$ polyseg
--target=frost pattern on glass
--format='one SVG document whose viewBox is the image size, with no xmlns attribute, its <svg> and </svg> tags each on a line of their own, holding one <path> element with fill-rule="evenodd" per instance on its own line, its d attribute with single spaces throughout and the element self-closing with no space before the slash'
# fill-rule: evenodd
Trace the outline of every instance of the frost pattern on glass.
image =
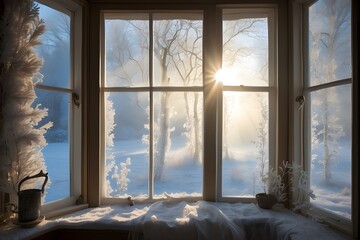
<svg viewBox="0 0 360 240">
<path fill-rule="evenodd" d="M 202 86 L 202 21 L 198 20 L 176 19 L 170 20 L 158 20 L 154 21 L 154 47 L 153 51 L 154 59 L 154 86 Z M 156 18 L 162 18 L 162 14 L 156 14 Z M 201 15 L 197 16 L 201 19 Z"/>
<path fill-rule="evenodd" d="M 106 148 L 105 155 L 105 169 L 104 173 L 105 181 L 105 197 L 125 197 L 129 196 L 138 197 L 146 197 L 148 192 L 149 155 L 149 148 L 147 144 L 143 142 L 143 136 L 148 134 L 149 130 L 143 126 L 149 126 L 149 120 L 147 116 L 147 110 L 149 106 L 149 93 L 131 92 L 127 93 L 105 93 L 105 144 Z"/>
<path fill-rule="evenodd" d="M 309 105 L 311 109 L 308 119 L 311 123 L 308 129 L 308 134 L 311 139 L 311 150 L 308 158 L 311 163 L 311 187 L 318 198 L 310 202 L 320 207 L 345 217 L 351 219 L 351 84 L 344 84 L 339 86 L 322 89 L 310 93 L 310 101 Z M 309 70 L 309 81 L 307 85 L 311 86 L 334 82 L 348 78 L 352 76 L 351 55 L 351 5 L 349 0 L 319 0 L 309 8 Z"/>
<path fill-rule="evenodd" d="M 311 187 L 318 198 L 311 202 L 321 207 L 351 219 L 351 88 L 348 84 L 344 86 L 336 87 L 320 90 L 311 94 L 311 173 L 310 177 L 311 181 Z"/>
<path fill-rule="evenodd" d="M 105 87 L 136 87 L 149 86 L 149 22 L 146 20 L 134 20 L 136 16 L 144 18 L 143 14 L 139 15 L 134 13 L 132 20 L 110 19 L 105 21 L 105 47 L 106 76 Z"/>
<path fill-rule="evenodd" d="M 43 43 L 36 47 L 36 51 L 44 61 L 43 66 L 40 71 L 43 76 L 41 84 L 51 86 L 65 88 L 71 88 L 71 76 L 70 45 L 71 41 L 70 36 L 71 28 L 69 16 L 39 3 L 40 9 L 39 14 L 40 18 L 44 20 L 46 28 L 45 33 L 40 38 Z"/>
<path fill-rule="evenodd" d="M 203 176 L 202 157 L 202 135 L 203 124 L 202 111 L 202 93 L 186 92 L 163 92 L 154 94 L 154 187 L 155 195 L 182 193 L 183 195 L 202 196 L 202 180 Z"/>
<path fill-rule="evenodd" d="M 309 56 L 310 80 L 309 85 L 312 86 L 331 82 L 342 79 L 351 78 L 352 74 L 351 55 L 351 15 L 350 0 L 320 0 L 310 7 L 309 12 L 309 37 L 308 41 L 309 45 Z"/>
<path fill-rule="evenodd" d="M 223 81 L 224 85 L 234 85 L 257 86 L 268 86 L 269 84 L 268 70 L 269 66 L 268 19 L 266 18 L 244 18 L 240 13 L 238 19 L 231 18 L 229 21 L 225 11 L 223 22 L 223 63 L 222 68 L 232 73 Z"/>
<path fill-rule="evenodd" d="M 52 91 L 43 89 L 35 88 L 35 92 L 38 98 L 33 104 L 41 104 L 42 107 L 48 108 L 48 116 L 41 121 L 44 122 L 53 122 L 53 126 L 49 129 L 45 135 L 46 140 L 48 144 L 42 150 L 51 182 L 47 191 L 45 202 L 46 203 L 69 197 L 71 193 L 70 178 L 70 124 L 71 94 L 59 91 Z M 39 16 L 44 20 L 46 28 L 45 32 L 41 37 L 42 44 L 36 47 L 36 52 L 44 60 L 44 64 L 40 71 L 41 75 L 33 80 L 38 84 L 53 87 L 71 89 L 71 83 L 70 32 L 70 17 L 65 14 L 41 4 L 39 4 Z"/>
<path fill-rule="evenodd" d="M 203 101 L 201 92 L 183 90 L 174 92 L 162 90 L 161 87 L 187 87 L 203 85 L 202 66 L 202 14 L 194 13 L 165 13 L 139 14 L 120 13 L 113 15 L 105 15 L 105 64 L 106 72 L 105 87 L 121 87 L 115 92 L 105 94 L 106 123 L 105 130 L 106 147 L 105 180 L 105 197 L 125 197 L 129 195 L 136 197 L 145 197 L 150 195 L 148 187 L 149 181 L 153 181 L 155 198 L 166 193 L 179 196 L 190 195 L 201 196 L 202 186 Z M 159 88 L 153 91 L 149 86 L 155 86 Z M 134 87 L 133 92 L 128 92 L 129 87 Z M 149 178 L 149 172 L 153 172 L 153 178 Z M 154 168 L 149 170 L 151 160 Z M 152 69 L 153 76 L 148 75 Z M 139 90 L 135 87 L 144 87 Z"/>
<path fill-rule="evenodd" d="M 268 136 L 269 132 L 268 93 L 223 92 L 223 133 L 222 164 L 222 196 L 248 197 L 264 191 L 261 179 L 267 171 L 269 166 L 269 152 Z"/>
<path fill-rule="evenodd" d="M 45 203 L 65 198 L 70 196 L 70 152 L 69 129 L 70 98 L 72 97 L 67 93 L 49 91 L 35 88 L 37 98 L 34 104 L 41 104 L 42 107 L 48 108 L 48 116 L 43 119 L 42 122 L 53 122 L 53 126 L 49 129 L 45 135 L 48 145 L 42 149 L 48 172 L 51 177 L 51 182 L 50 186 L 47 190 L 45 201 Z"/>
</svg>

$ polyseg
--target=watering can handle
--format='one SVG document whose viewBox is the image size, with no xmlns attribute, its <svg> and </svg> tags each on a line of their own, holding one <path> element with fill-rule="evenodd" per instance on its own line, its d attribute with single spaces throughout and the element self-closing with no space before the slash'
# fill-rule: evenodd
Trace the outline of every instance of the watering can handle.
<svg viewBox="0 0 360 240">
<path fill-rule="evenodd" d="M 24 178 L 19 182 L 18 189 L 18 193 L 20 192 L 20 188 L 23 182 L 25 182 L 25 181 L 33 178 L 44 177 L 45 177 L 45 179 L 41 189 L 41 192 L 44 193 L 44 189 L 46 184 L 48 180 L 48 173 L 43 173 L 42 169 L 39 173 L 33 176 L 28 176 Z"/>
</svg>

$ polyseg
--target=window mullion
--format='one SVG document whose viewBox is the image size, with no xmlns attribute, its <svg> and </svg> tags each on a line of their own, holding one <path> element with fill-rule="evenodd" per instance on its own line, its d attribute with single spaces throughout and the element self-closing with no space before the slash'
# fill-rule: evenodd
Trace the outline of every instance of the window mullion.
<svg viewBox="0 0 360 240">
<path fill-rule="evenodd" d="M 313 92 L 319 90 L 333 87 L 338 86 L 344 85 L 346 84 L 350 84 L 352 83 L 352 79 L 350 78 L 348 79 L 343 79 L 336 81 L 326 83 L 314 86 L 309 86 L 311 87 L 304 88 L 304 92 L 306 93 Z"/>
<path fill-rule="evenodd" d="M 153 45 L 154 47 L 153 38 L 153 14 L 149 12 L 149 83 L 150 87 L 149 96 L 149 105 L 150 109 L 149 114 L 149 137 L 150 135 L 149 142 L 149 181 L 149 191 L 148 189 L 150 199 L 153 199 L 154 195 L 154 155 L 153 157 L 154 136 L 153 132 L 154 128 L 153 121 L 154 110 L 153 97 L 153 89 L 152 91 L 153 83 Z"/>
<path fill-rule="evenodd" d="M 251 86 L 223 86 L 223 91 L 231 91 L 248 92 L 269 92 L 275 90 L 273 89 L 277 89 L 275 87 L 271 87 Z"/>
<path fill-rule="evenodd" d="M 199 86 L 191 87 L 184 87 L 180 86 L 172 87 L 173 86 L 167 87 L 152 86 L 150 87 L 111 87 L 103 88 L 108 92 L 135 92 L 133 91 L 140 92 L 150 92 L 148 91 L 157 92 L 202 92 L 203 88 L 204 87 Z"/>
<path fill-rule="evenodd" d="M 203 69 L 204 77 L 204 124 L 203 128 L 205 129 L 203 137 L 204 141 L 203 168 L 204 166 L 203 189 L 203 200 L 215 201 L 217 197 L 217 177 L 216 162 L 218 152 L 221 147 L 216 143 L 219 137 L 217 134 L 217 100 L 216 101 L 217 86 L 214 77 L 215 72 L 221 67 L 222 46 L 221 31 L 221 10 L 215 7 L 214 8 L 210 8 L 204 11 L 204 19 L 203 42 L 204 49 L 203 53 L 204 65 Z"/>
</svg>

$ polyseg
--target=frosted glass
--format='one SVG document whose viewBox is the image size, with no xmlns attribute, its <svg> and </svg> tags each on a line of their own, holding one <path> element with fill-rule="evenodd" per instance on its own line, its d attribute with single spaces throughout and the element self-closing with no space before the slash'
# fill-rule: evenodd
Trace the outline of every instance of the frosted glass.
<svg viewBox="0 0 360 240">
<path fill-rule="evenodd" d="M 34 80 L 36 82 L 42 78 L 41 84 L 55 87 L 68 88 L 72 88 L 71 83 L 72 79 L 71 72 L 71 40 L 70 35 L 71 31 L 70 16 L 41 4 L 40 5 L 39 17 L 44 20 L 46 30 L 44 34 L 39 37 L 43 44 L 37 46 L 36 49 L 37 54 L 45 61 L 40 71 L 43 76 L 38 75 Z"/>
<path fill-rule="evenodd" d="M 311 188 L 314 192 L 317 198 L 311 202 L 321 207 L 351 219 L 351 85 L 345 85 L 316 91 L 311 94 L 311 128 L 310 126 L 311 147 L 311 172 L 310 176 L 311 180 Z"/>
<path fill-rule="evenodd" d="M 268 24 L 268 18 L 247 18 L 237 13 L 238 18 L 234 17 L 229 20 L 226 14 L 226 10 L 224 10 L 223 29 L 223 53 L 222 68 L 228 71 L 227 78 L 223 80 L 223 84 L 231 86 L 231 85 L 258 86 L 269 86 L 269 55 Z"/>
<path fill-rule="evenodd" d="M 352 77 L 351 52 L 351 15 L 350 0 L 337 0 L 333 1 L 325 0 L 319 0 L 309 8 L 309 28 L 308 33 L 309 57 L 309 85 L 312 86 L 322 84 Z"/>
<path fill-rule="evenodd" d="M 41 104 L 41 108 L 48 108 L 48 116 L 43 119 L 39 124 L 39 126 L 51 121 L 54 125 L 46 132 L 45 137 L 47 144 L 42 150 L 51 183 L 46 191 L 45 203 L 66 198 L 70 196 L 70 127 L 69 123 L 70 119 L 70 102 L 71 96 L 67 93 L 57 92 L 39 89 L 35 89 L 36 94 L 38 97 L 33 105 Z"/>
<path fill-rule="evenodd" d="M 262 93 L 227 92 L 223 92 L 223 99 L 222 156 L 222 196 L 250 197 L 259 192 L 264 192 L 263 186 L 260 180 L 261 173 L 267 172 L 269 162 L 268 157 L 269 146 L 268 139 L 269 127 L 268 106 L 268 93 Z M 260 168 L 262 163 L 265 168 Z"/>
<path fill-rule="evenodd" d="M 121 19 L 122 14 L 118 14 L 116 18 L 106 19 L 105 22 L 105 70 L 106 74 L 105 83 L 105 87 L 140 87 L 149 86 L 149 24 L 148 20 L 136 20 L 146 18 L 147 14 L 132 14 L 132 17 L 125 19 Z"/>
<path fill-rule="evenodd" d="M 171 195 L 175 194 L 198 196 L 202 196 L 203 162 L 202 156 L 203 148 L 203 128 L 202 101 L 203 103 L 202 93 L 186 92 L 162 92 L 154 94 L 154 187 L 155 195 L 160 195 L 166 192 Z"/>
<path fill-rule="evenodd" d="M 105 137 L 105 144 L 106 148 L 105 155 L 105 180 L 107 181 L 106 192 L 106 197 L 125 197 L 129 196 L 138 197 L 144 197 L 148 196 L 149 156 L 149 144 L 147 140 L 149 132 L 148 126 L 149 126 L 148 112 L 149 104 L 149 93 L 128 92 L 130 93 L 106 93 L 106 99 L 105 128 L 109 128 L 113 123 L 113 129 L 107 130 Z M 111 112 L 115 113 L 112 116 Z"/>
<path fill-rule="evenodd" d="M 202 40 L 202 20 L 190 20 L 182 18 L 176 19 L 176 14 L 173 14 L 172 19 L 166 19 L 170 14 L 155 14 L 155 18 L 163 20 L 154 20 L 154 31 L 153 35 L 154 41 L 153 57 L 154 65 L 154 86 L 203 86 L 202 73 Z M 197 19 L 201 19 L 203 14 L 196 14 Z"/>
</svg>

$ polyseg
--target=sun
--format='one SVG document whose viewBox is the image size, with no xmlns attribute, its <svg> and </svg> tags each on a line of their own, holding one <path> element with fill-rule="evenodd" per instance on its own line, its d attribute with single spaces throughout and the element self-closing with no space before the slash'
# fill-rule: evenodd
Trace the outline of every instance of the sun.
<svg viewBox="0 0 360 240">
<path fill-rule="evenodd" d="M 235 85 L 236 83 L 236 73 L 233 69 L 229 68 L 224 68 L 220 69 L 216 72 L 215 77 L 216 81 L 223 83 L 225 85 Z"/>
<path fill-rule="evenodd" d="M 216 81 L 221 82 L 223 82 L 226 77 L 225 74 L 226 76 L 226 71 L 224 69 L 220 69 L 215 73 L 215 77 Z"/>
</svg>

